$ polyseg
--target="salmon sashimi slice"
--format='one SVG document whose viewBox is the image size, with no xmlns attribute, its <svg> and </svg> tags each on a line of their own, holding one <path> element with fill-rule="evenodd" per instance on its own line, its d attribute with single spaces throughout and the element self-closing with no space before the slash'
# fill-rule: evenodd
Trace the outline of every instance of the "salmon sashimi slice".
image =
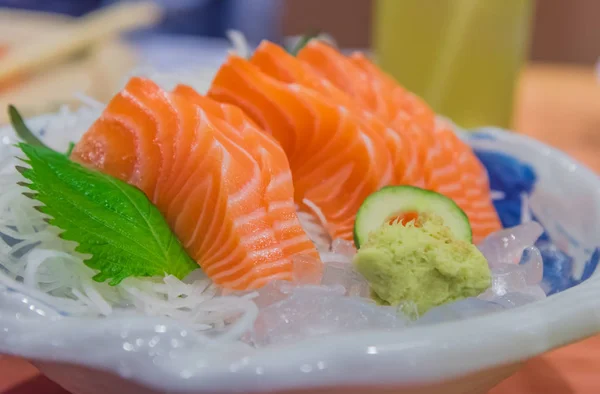
<svg viewBox="0 0 600 394">
<path fill-rule="evenodd" d="M 264 192 L 267 203 L 265 211 L 273 227 L 276 238 L 284 254 L 288 256 L 303 254 L 318 258 L 318 252 L 303 229 L 298 218 L 294 201 L 294 188 L 287 158 L 284 151 L 274 138 L 265 133 L 238 107 L 217 102 L 196 92 L 192 87 L 180 85 L 174 89 L 173 93 L 182 97 L 227 122 L 242 136 L 249 152 L 259 164 L 265 187 Z M 321 267 L 316 265 L 315 270 Z"/>
<path fill-rule="evenodd" d="M 400 87 L 390 91 L 389 88 L 393 85 L 383 84 L 384 80 L 375 80 L 371 77 L 371 73 L 342 54 L 334 48 L 320 41 L 312 40 L 298 54 L 298 58 L 301 62 L 310 67 L 322 77 L 328 79 L 338 88 L 345 92 L 364 110 L 370 111 L 388 127 L 402 135 L 406 145 L 404 149 L 405 163 L 403 182 L 396 184 L 408 184 L 424 188 L 423 169 L 423 147 L 422 126 L 417 123 L 414 115 L 391 100 L 390 96 L 403 100 L 406 92 Z M 434 115 L 432 111 L 429 115 L 430 122 L 428 130 L 432 130 Z M 394 141 L 388 141 L 392 150 Z"/>
<path fill-rule="evenodd" d="M 435 113 L 422 99 L 403 88 L 390 76 L 386 74 L 361 53 L 354 53 L 349 59 L 351 63 L 363 70 L 364 77 L 376 92 L 377 101 L 372 101 L 372 110 L 382 118 L 382 120 L 393 127 L 402 128 L 407 131 L 411 145 L 412 151 L 417 152 L 413 159 L 417 162 L 412 164 L 417 168 L 414 186 L 428 187 L 423 177 L 424 168 L 427 164 L 426 153 L 430 148 L 432 132 L 435 124 Z"/>
<path fill-rule="evenodd" d="M 434 126 L 435 113 L 421 98 L 406 90 L 391 77 L 374 64 L 362 53 L 356 52 L 351 55 L 349 59 L 356 66 L 362 69 L 368 79 L 370 84 L 378 91 L 384 90 L 388 92 L 387 96 L 376 95 L 381 98 L 377 102 L 377 113 L 381 115 L 385 114 L 384 118 L 393 122 L 399 114 L 408 114 L 419 130 L 431 130 Z"/>
<path fill-rule="evenodd" d="M 327 79 L 322 76 L 311 67 L 305 64 L 290 54 L 283 48 L 271 42 L 264 40 L 260 44 L 256 49 L 249 60 L 253 64 L 257 66 L 262 72 L 282 82 L 299 84 L 307 88 L 310 88 L 319 92 L 330 98 L 335 102 L 348 108 L 357 111 L 361 109 L 354 100 L 343 91 L 338 88 Z"/>
<path fill-rule="evenodd" d="M 392 128 L 404 130 L 411 147 L 413 161 L 406 165 L 411 171 L 415 170 L 412 184 L 441 193 L 454 200 L 465 212 L 469 218 L 473 231 L 474 242 L 477 242 L 492 232 L 501 229 L 501 223 L 492 203 L 488 177 L 485 170 L 468 145 L 459 139 L 447 125 L 437 126 L 435 113 L 422 99 L 407 91 L 390 76 L 385 73 L 363 55 L 357 53 L 347 57 L 323 42 L 313 40 L 298 53 L 298 58 L 349 95 L 363 106 L 371 111 Z"/>
<path fill-rule="evenodd" d="M 293 204 L 293 188 L 289 184 L 273 193 L 269 192 L 274 179 L 287 179 L 291 177 L 289 167 L 278 146 L 266 139 L 250 138 L 251 134 L 264 136 L 251 125 L 249 131 L 235 128 L 216 111 L 221 106 L 211 101 L 194 101 L 181 91 L 173 93 L 165 92 L 152 82 L 142 78 L 133 78 L 121 93 L 113 98 L 101 116 L 84 135 L 73 151 L 71 159 L 114 176 L 140 188 L 161 212 L 190 255 L 215 283 L 226 288 L 240 290 L 255 289 L 274 279 L 292 280 L 293 274 L 292 252 L 299 248 L 282 244 L 285 240 L 276 224 L 277 220 L 288 221 L 289 213 L 280 220 L 275 213 L 269 214 L 270 204 Z M 295 226 L 290 230 L 305 236 L 296 218 Z M 316 251 L 304 243 L 303 251 L 316 256 Z M 320 261 L 316 258 L 309 260 L 319 269 Z M 271 161 L 257 156 L 256 150 Z"/>
<path fill-rule="evenodd" d="M 305 199 L 318 206 L 327 220 L 327 229 L 333 237 L 351 240 L 355 214 L 366 197 L 391 181 L 393 176 L 389 152 L 382 137 L 364 124 L 361 119 L 354 115 L 350 111 L 319 92 L 294 83 L 286 83 L 271 77 L 245 59 L 231 55 L 219 70 L 209 91 L 209 96 L 219 101 L 239 106 L 261 127 L 279 142 L 288 158 L 293 178 L 296 202 L 303 208 L 308 209 L 304 204 Z"/>
<path fill-rule="evenodd" d="M 382 136 L 390 153 L 391 163 L 393 170 L 392 183 L 399 184 L 412 183 L 413 179 L 412 171 L 410 164 L 412 154 L 409 150 L 408 136 L 403 129 L 389 127 L 367 109 L 362 107 L 346 93 L 338 88 L 308 65 L 291 55 L 278 45 L 264 40 L 257 48 L 250 59 L 250 63 L 254 64 L 264 73 L 283 82 L 288 83 L 298 84 L 321 93 L 332 101 L 352 112 L 360 120 L 362 127 L 371 129 L 376 133 Z"/>
<path fill-rule="evenodd" d="M 468 217 L 472 228 L 473 240 L 476 244 L 481 241 L 488 235 L 503 228 L 501 222 L 492 202 L 488 176 L 485 168 L 475 155 L 470 146 L 460 139 L 446 121 L 438 120 L 434 129 L 434 139 L 443 147 L 439 151 L 439 156 L 446 155 L 446 165 L 440 164 L 436 166 L 430 166 L 433 170 L 427 175 L 426 180 L 430 188 L 453 199 L 464 211 Z M 445 174 L 452 174 L 453 180 L 444 179 Z M 436 160 L 430 156 L 429 160 Z"/>
<path fill-rule="evenodd" d="M 453 199 L 465 212 L 469 218 L 473 233 L 474 242 L 479 242 L 489 234 L 502 228 L 501 221 L 492 203 L 489 180 L 485 169 L 468 144 L 461 140 L 453 131 L 451 126 L 442 121 L 436 121 L 434 111 L 421 99 L 417 96 L 404 90 L 395 80 L 376 66 L 362 54 L 354 53 L 350 59 L 369 74 L 373 83 L 388 86 L 381 91 L 387 91 L 393 105 L 401 109 L 396 116 L 389 117 L 392 126 L 405 121 L 403 114 L 408 114 L 413 120 L 417 127 L 412 128 L 413 132 L 412 136 L 422 151 L 421 159 L 425 170 L 424 181 L 427 188 L 443 194 Z M 450 161 L 446 160 L 445 166 L 441 163 L 434 165 L 436 161 L 435 155 L 446 158 L 455 157 Z M 455 174 L 452 178 L 444 178 L 443 173 Z"/>
</svg>

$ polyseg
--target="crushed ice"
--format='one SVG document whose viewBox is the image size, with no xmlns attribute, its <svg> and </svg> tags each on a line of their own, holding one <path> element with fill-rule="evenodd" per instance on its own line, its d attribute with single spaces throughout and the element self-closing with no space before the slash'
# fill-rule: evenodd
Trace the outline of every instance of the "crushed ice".
<svg viewBox="0 0 600 394">
<path fill-rule="evenodd" d="M 260 347 L 280 343 L 286 343 L 317 335 L 331 334 L 375 328 L 387 330 L 399 329 L 409 324 L 423 325 L 463 319 L 496 312 L 530 303 L 545 298 L 546 294 L 542 288 L 543 263 L 540 251 L 533 245 L 544 231 L 537 222 L 528 222 L 516 227 L 503 230 L 491 235 L 478 245 L 487 260 L 492 273 L 492 286 L 478 297 L 465 299 L 434 308 L 415 321 L 407 318 L 410 313 L 402 313 L 402 308 L 379 306 L 369 299 L 369 286 L 363 277 L 353 269 L 352 259 L 356 251 L 351 241 L 335 240 L 329 251 L 321 251 L 324 266 L 322 278 L 318 283 L 317 274 L 305 268 L 313 266 L 308 255 L 295 258 L 295 283 L 275 282 L 258 291 L 254 300 L 259 308 L 259 314 L 253 329 L 244 339 L 253 345 Z"/>
<path fill-rule="evenodd" d="M 374 328 L 395 329 L 403 327 L 407 322 L 397 312 L 396 308 L 379 306 L 365 298 L 344 295 L 345 289 L 340 286 L 316 286 L 312 287 L 296 287 L 288 297 L 261 310 L 250 337 L 251 343 L 256 346 L 265 346 L 279 343 L 294 342 L 311 336 Z"/>
</svg>

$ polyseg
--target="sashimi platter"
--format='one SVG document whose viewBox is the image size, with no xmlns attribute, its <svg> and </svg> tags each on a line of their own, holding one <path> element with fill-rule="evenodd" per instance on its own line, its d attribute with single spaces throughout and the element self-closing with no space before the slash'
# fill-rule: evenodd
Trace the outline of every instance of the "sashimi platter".
<svg viewBox="0 0 600 394">
<path fill-rule="evenodd" d="M 0 136 L 0 286 L 7 292 L 26 295 L 37 302 L 31 310 L 63 320 L 107 322 L 124 316 L 149 317 L 176 322 L 210 348 L 239 349 L 246 354 L 319 337 L 375 331 L 395 332 L 496 314 L 542 301 L 589 278 L 598 264 L 598 250 L 587 248 L 581 252 L 585 261 L 578 273 L 555 231 L 537 219 L 530 205 L 538 174 L 525 162 L 507 154 L 481 148 L 490 138 L 461 130 L 403 87 L 362 53 L 345 54 L 326 41 L 312 39 L 296 52 L 265 41 L 246 57 L 231 52 L 203 91 L 183 76 L 175 86 L 165 86 L 161 80 L 135 75 L 107 104 L 84 98 L 81 109 L 54 114 L 43 120 L 23 120 L 17 108 L 9 107 L 13 126 Z M 138 344 L 131 342 L 124 351 L 135 351 Z"/>
</svg>

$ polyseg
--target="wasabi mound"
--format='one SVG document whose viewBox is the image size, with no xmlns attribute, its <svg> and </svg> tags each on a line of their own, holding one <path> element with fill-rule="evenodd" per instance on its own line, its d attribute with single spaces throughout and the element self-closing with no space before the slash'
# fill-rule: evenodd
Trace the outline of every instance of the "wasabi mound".
<svg viewBox="0 0 600 394">
<path fill-rule="evenodd" d="M 372 298 L 383 305 L 398 305 L 405 302 L 413 302 L 416 306 L 419 314 L 423 314 L 433 307 L 464 298 L 477 296 L 491 286 L 491 273 L 485 258 L 474 244 L 456 238 L 448 227 L 444 225 L 442 218 L 431 214 L 421 214 L 417 219 L 406 224 L 398 223 L 385 225 L 370 233 L 367 242 L 362 245 L 355 257 L 353 262 L 356 268 L 369 282 Z"/>
</svg>

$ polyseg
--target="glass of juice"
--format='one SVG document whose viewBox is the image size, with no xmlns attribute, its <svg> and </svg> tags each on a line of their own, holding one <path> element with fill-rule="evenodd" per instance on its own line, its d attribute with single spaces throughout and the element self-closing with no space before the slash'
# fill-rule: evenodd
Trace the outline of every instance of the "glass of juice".
<svg viewBox="0 0 600 394">
<path fill-rule="evenodd" d="M 375 0 L 373 40 L 377 63 L 404 86 L 422 97 L 439 113 L 450 118 L 459 125 L 466 128 L 492 125 L 506 128 L 510 128 L 514 93 L 520 70 L 528 52 L 531 21 L 534 7 L 533 0 Z"/>
</svg>

